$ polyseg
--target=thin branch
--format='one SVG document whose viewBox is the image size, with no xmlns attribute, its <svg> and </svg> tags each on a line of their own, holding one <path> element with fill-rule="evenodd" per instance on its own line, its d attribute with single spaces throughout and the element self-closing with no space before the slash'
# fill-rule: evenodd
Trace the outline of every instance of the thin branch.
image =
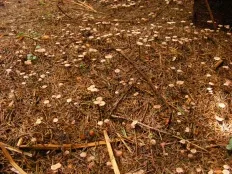
<svg viewBox="0 0 232 174">
<path fill-rule="evenodd" d="M 172 137 L 176 138 L 180 140 L 184 140 L 183 139 L 188 143 L 206 152 L 209 152 L 204 148 L 203 148 L 198 145 L 191 142 L 190 141 L 178 136 L 174 135 L 163 130 L 161 130 L 157 128 L 155 128 L 145 124 L 138 121 L 136 125 L 141 126 L 139 127 L 144 128 L 159 132 L 160 133 L 167 134 L 165 135 L 170 135 Z M 117 118 L 122 119 L 132 122 L 134 121 L 128 118 L 114 115 L 111 115 L 112 118 Z"/>
<path fill-rule="evenodd" d="M 114 173 L 116 174 L 120 174 L 120 172 L 115 158 L 114 155 L 110 142 L 110 139 L 108 135 L 106 130 L 103 131 L 105 139 L 105 140 L 107 147 L 108 152 L 109 154 L 113 169 L 114 169 Z"/>
<path fill-rule="evenodd" d="M 24 152 L 18 149 L 8 145 L 4 143 L 0 142 L 5 148 L 11 151 L 16 152 L 20 154 L 26 155 L 27 156 L 32 157 L 32 154 L 27 152 Z"/>
<path fill-rule="evenodd" d="M 121 96 L 115 103 L 112 109 L 111 110 L 109 115 L 112 115 L 117 108 L 118 106 L 123 100 L 127 95 L 130 90 L 132 89 L 133 85 L 131 85 L 126 91 L 122 96 L 121 94 Z"/>
<path fill-rule="evenodd" d="M 128 150 L 131 154 L 132 152 L 132 150 L 131 149 L 124 140 L 122 136 L 118 133 L 116 133 L 117 135 L 125 146 Z"/>
<path fill-rule="evenodd" d="M 211 21 L 212 19 L 214 29 L 215 29 L 216 31 L 217 27 L 215 23 L 214 17 L 209 4 L 208 0 L 205 0 L 205 3 L 208 11 L 210 15 Z"/>
<path fill-rule="evenodd" d="M 98 13 L 94 8 L 85 2 L 82 2 L 78 0 L 74 0 L 73 2 L 78 5 L 78 6 L 83 7 L 87 10 L 95 13 Z"/>
<path fill-rule="evenodd" d="M 9 153 L 5 147 L 5 145 L 4 144 L 0 142 L 0 147 L 2 150 L 3 154 L 14 168 L 21 174 L 27 174 L 22 168 L 17 165 Z"/>
<path fill-rule="evenodd" d="M 63 9 L 58 5 L 60 4 L 57 4 L 57 8 L 67 17 L 68 17 L 68 18 L 73 20 L 74 19 L 63 11 Z"/>
<path fill-rule="evenodd" d="M 148 76 L 143 73 L 145 72 L 142 72 L 132 60 L 129 60 L 131 59 L 127 57 L 123 52 L 118 50 L 114 48 L 114 50 L 124 57 L 138 72 L 142 77 L 144 79 L 145 79 L 155 95 L 160 99 L 163 104 L 165 104 L 169 109 L 170 107 L 176 110 L 179 110 L 176 107 L 168 103 L 164 97 L 160 94 L 154 86 L 151 81 L 148 77 Z"/>
<path fill-rule="evenodd" d="M 104 141 L 98 141 L 96 142 L 87 143 L 73 144 L 64 144 L 60 145 L 54 144 L 38 144 L 29 146 L 27 145 L 20 145 L 19 148 L 26 149 L 43 150 L 52 150 L 69 149 L 78 149 L 92 147 L 101 145 L 105 145 L 107 143 Z M 115 139 L 111 141 L 113 143 L 121 141 L 120 139 Z"/>
</svg>

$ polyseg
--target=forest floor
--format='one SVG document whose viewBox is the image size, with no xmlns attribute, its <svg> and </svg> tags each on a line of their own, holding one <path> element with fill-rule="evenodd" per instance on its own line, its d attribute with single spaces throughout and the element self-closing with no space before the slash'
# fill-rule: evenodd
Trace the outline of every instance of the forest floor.
<svg viewBox="0 0 232 174">
<path fill-rule="evenodd" d="M 208 29 L 196 28 L 192 23 L 192 2 L 188 1 L 167 3 L 163 0 L 150 1 L 146 0 L 135 1 L 123 0 L 89 0 L 84 3 L 70 0 L 58 1 L 40 0 L 7 0 L 0 2 L 0 145 L 0 173 L 16 173 L 22 170 L 27 173 L 39 174 L 52 173 L 100 173 L 110 174 L 114 172 L 108 153 L 109 150 L 105 144 L 104 129 L 112 141 L 111 144 L 119 170 L 122 174 L 201 173 L 229 173 L 232 166 L 232 159 L 226 148 L 231 136 L 232 126 L 232 43 L 231 34 L 227 31 L 215 31 Z M 18 166 L 11 167 L 14 161 Z M 60 146 L 56 148 L 51 145 Z"/>
</svg>

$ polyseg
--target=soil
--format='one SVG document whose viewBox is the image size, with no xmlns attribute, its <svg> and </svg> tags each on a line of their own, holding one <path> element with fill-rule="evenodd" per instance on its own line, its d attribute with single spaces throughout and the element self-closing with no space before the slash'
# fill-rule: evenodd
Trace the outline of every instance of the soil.
<svg viewBox="0 0 232 174">
<path fill-rule="evenodd" d="M 0 151 L 0 173 L 17 173 L 19 168 L 11 166 L 12 160 L 23 170 L 27 173 L 43 174 L 48 173 L 103 173 L 108 174 L 114 173 L 106 145 L 100 145 L 98 141 L 105 141 L 103 131 L 106 130 L 110 139 L 115 141 L 111 143 L 116 161 L 120 172 L 129 174 L 208 173 L 212 172 L 217 173 L 230 172 L 230 167 L 232 163 L 230 152 L 226 148 L 231 136 L 232 103 L 231 99 L 232 79 L 232 49 L 231 30 L 224 31 L 223 26 L 216 31 L 210 29 L 198 28 L 192 24 L 193 1 L 168 1 L 158 0 L 154 1 L 142 0 L 135 1 L 125 0 L 88 0 L 83 2 L 68 0 L 51 1 L 45 0 L 6 0 L 0 2 L 0 137 L 2 151 Z M 24 153 L 15 152 L 9 146 L 19 149 Z M 6 158 L 5 146 L 12 159 Z M 74 148 L 74 145 L 84 144 L 83 148 Z M 61 148 L 51 148 L 52 145 L 59 145 Z M 89 148 L 88 143 L 96 142 Z"/>
</svg>

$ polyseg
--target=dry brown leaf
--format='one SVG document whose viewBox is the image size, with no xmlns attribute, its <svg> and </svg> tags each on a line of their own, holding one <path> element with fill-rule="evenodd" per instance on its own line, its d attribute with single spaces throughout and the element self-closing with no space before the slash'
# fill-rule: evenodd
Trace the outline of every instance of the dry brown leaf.
<svg viewBox="0 0 232 174">
<path fill-rule="evenodd" d="M 46 35 L 44 35 L 40 38 L 43 40 L 47 40 L 50 39 L 50 36 Z"/>
<path fill-rule="evenodd" d="M 61 163 L 56 163 L 58 164 L 55 164 L 51 166 L 51 170 L 55 171 L 62 167 Z"/>
</svg>

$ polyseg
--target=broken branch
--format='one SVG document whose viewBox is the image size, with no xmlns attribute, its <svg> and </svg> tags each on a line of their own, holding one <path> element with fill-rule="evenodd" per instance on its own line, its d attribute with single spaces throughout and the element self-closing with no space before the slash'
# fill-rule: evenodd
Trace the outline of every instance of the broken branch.
<svg viewBox="0 0 232 174">
<path fill-rule="evenodd" d="M 165 135 L 170 135 L 172 137 L 176 138 L 180 140 L 183 140 L 184 138 L 171 134 L 165 131 L 161 130 L 157 128 L 155 128 L 145 124 L 138 121 L 136 125 L 141 126 L 139 127 L 144 128 L 159 132 L 160 133 L 167 134 Z M 203 148 L 198 145 L 191 142 L 190 141 L 185 139 L 186 142 L 206 152 L 208 152 L 207 150 Z M 111 115 L 112 118 L 117 118 L 122 119 L 132 122 L 134 121 L 128 118 L 123 117 L 114 115 Z"/>
<path fill-rule="evenodd" d="M 17 165 L 9 153 L 5 147 L 5 145 L 4 144 L 0 142 L 0 147 L 2 150 L 3 154 L 14 168 L 21 174 L 27 174 L 24 170 Z"/>
<path fill-rule="evenodd" d="M 160 94 L 154 86 L 151 81 L 148 77 L 148 76 L 143 73 L 137 66 L 134 62 L 129 59 L 123 52 L 118 50 L 114 48 L 114 50 L 124 57 L 138 72 L 142 77 L 142 78 L 146 80 L 148 84 L 156 96 L 160 99 L 163 104 L 164 104 L 169 108 L 171 107 L 172 108 L 176 110 L 177 110 L 177 108 L 167 102 L 165 98 Z"/>
<path fill-rule="evenodd" d="M 101 145 L 105 145 L 107 143 L 104 141 L 100 141 L 96 142 L 87 143 L 75 144 L 64 144 L 60 145 L 54 144 L 43 144 L 29 145 L 31 146 L 25 145 L 20 145 L 19 148 L 26 149 L 44 150 L 52 150 L 69 149 L 78 149 L 92 147 Z M 120 139 L 116 139 L 111 141 L 113 143 L 121 141 Z"/>
<path fill-rule="evenodd" d="M 105 140 L 107 147 L 108 152 L 109 154 L 113 169 L 114 169 L 114 173 L 116 174 L 120 174 L 120 172 L 116 161 L 114 156 L 112 148 L 110 143 L 110 139 L 108 135 L 106 130 L 103 131 L 105 139 Z"/>
</svg>

